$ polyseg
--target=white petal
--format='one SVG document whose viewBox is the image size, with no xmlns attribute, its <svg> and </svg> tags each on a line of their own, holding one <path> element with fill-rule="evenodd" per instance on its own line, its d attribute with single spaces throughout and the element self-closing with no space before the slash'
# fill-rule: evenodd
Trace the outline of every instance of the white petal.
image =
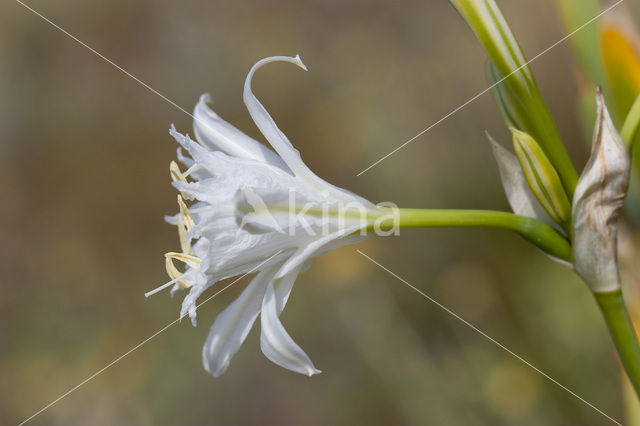
<svg viewBox="0 0 640 426">
<path fill-rule="evenodd" d="M 296 344 L 286 331 L 279 319 L 278 305 L 273 283 L 270 282 L 267 287 L 264 299 L 262 304 L 261 319 L 261 348 L 266 357 L 282 367 L 301 374 L 311 376 L 321 372 L 314 367 L 312 362 L 302 349 Z M 290 292 L 290 286 L 300 270 L 296 269 L 286 279 L 292 281 L 288 283 L 284 283 Z"/>
<path fill-rule="evenodd" d="M 295 149 L 283 132 L 279 129 L 274 121 L 264 107 L 253 94 L 251 88 L 251 81 L 256 70 L 266 64 L 271 62 L 282 61 L 294 63 L 304 70 L 307 70 L 299 57 L 274 56 L 263 59 L 259 61 L 252 67 L 247 76 L 245 82 L 243 97 L 246 106 L 256 125 L 285 162 L 296 175 L 305 175 L 309 173 L 308 169 L 301 160 L 299 152 Z"/>
<path fill-rule="evenodd" d="M 620 288 L 620 281 L 617 257 L 617 219 L 628 189 L 630 168 L 630 155 L 627 147 L 617 131 L 609 115 L 600 88 L 596 95 L 598 111 L 593 138 L 591 155 L 579 179 L 573 198 L 573 245 L 572 243 L 575 270 L 591 288 L 595 292 L 603 292 L 614 291 Z"/>
<path fill-rule="evenodd" d="M 280 265 L 276 265 L 260 272 L 256 275 L 238 298 L 217 317 L 211 328 L 203 349 L 202 357 L 205 370 L 216 377 L 225 372 L 233 355 L 238 351 L 249 332 L 260 311 L 266 288 Z"/>
<path fill-rule="evenodd" d="M 355 198 L 360 198 L 325 181 L 314 174 L 302 161 L 299 151 L 295 149 L 284 133 L 278 127 L 267 111 L 251 91 L 251 82 L 255 71 L 267 63 L 281 61 L 293 63 L 303 69 L 308 70 L 297 54 L 296 57 L 279 56 L 269 57 L 258 61 L 250 70 L 245 81 L 243 97 L 246 106 L 255 123 L 265 137 L 295 175 L 320 191 L 325 191 L 337 199 L 351 201 Z M 363 199 L 365 203 L 370 203 Z"/>
<path fill-rule="evenodd" d="M 236 276 L 245 274 L 249 274 L 269 268 L 277 263 L 282 263 L 284 259 L 291 255 L 291 251 L 284 251 L 278 252 L 277 250 L 261 258 L 252 256 L 245 258 L 237 256 L 229 260 L 229 264 L 224 265 L 222 269 L 199 274 L 195 284 L 189 289 L 189 293 L 184 297 L 181 308 L 180 317 L 182 318 L 188 314 L 193 325 L 196 326 L 196 317 L 197 301 L 201 294 L 219 281 Z M 215 256 L 218 254 L 212 251 L 210 256 Z M 214 258 L 214 262 L 218 259 Z"/>
<path fill-rule="evenodd" d="M 307 270 L 311 264 L 311 260 L 307 260 L 304 264 L 297 268 L 289 274 L 282 278 L 276 281 L 275 287 L 276 303 L 278 316 L 281 314 L 287 302 L 293 286 L 299 274 Z"/>
<path fill-rule="evenodd" d="M 194 122 L 193 124 L 195 135 L 198 141 L 207 146 L 214 149 L 219 149 L 227 154 L 235 157 L 252 159 L 268 163 L 287 171 L 290 171 L 283 160 L 266 146 L 251 138 L 218 116 L 207 104 L 210 100 L 210 94 L 203 94 L 200 98 L 194 110 Z"/>
<path fill-rule="evenodd" d="M 181 147 L 176 148 L 176 155 L 179 161 L 188 168 L 194 165 L 195 164 L 194 160 L 185 156 L 182 151 Z M 171 128 L 175 128 L 174 124 L 173 126 L 172 124 Z"/>
<path fill-rule="evenodd" d="M 498 165 L 501 179 L 506 196 L 514 213 L 521 216 L 536 218 L 558 229 L 554 221 L 550 218 L 529 187 L 516 156 L 504 148 L 487 133 L 487 136 L 491 143 L 494 157 Z"/>
<path fill-rule="evenodd" d="M 285 263 L 275 276 L 276 279 L 281 278 L 292 272 L 296 268 L 303 264 L 304 262 L 318 254 L 322 248 L 328 244 L 347 236 L 359 230 L 359 225 L 354 227 L 346 228 L 324 236 L 310 243 L 300 247 Z M 345 244 L 352 241 L 353 240 L 347 240 Z"/>
</svg>

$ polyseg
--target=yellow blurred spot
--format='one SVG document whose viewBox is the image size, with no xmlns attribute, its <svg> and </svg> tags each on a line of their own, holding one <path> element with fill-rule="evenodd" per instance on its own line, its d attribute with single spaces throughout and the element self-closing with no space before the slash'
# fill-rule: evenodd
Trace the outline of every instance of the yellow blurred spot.
<svg viewBox="0 0 640 426">
<path fill-rule="evenodd" d="M 600 22 L 600 41 L 604 66 L 607 77 L 612 90 L 620 120 L 624 119 L 640 90 L 640 38 L 636 29 L 626 13 L 612 13 Z"/>
<path fill-rule="evenodd" d="M 610 76 L 618 70 L 625 71 L 632 86 L 636 91 L 640 91 L 640 53 L 637 46 L 633 45 L 631 40 L 627 39 L 624 34 L 617 29 L 613 28 L 603 29 L 601 36 L 601 41 L 603 48 L 603 55 L 607 72 Z"/>
<path fill-rule="evenodd" d="M 353 246 L 344 246 L 336 249 L 324 255 L 314 259 L 314 263 L 321 278 L 326 284 L 344 287 L 366 281 L 367 271 L 371 271 L 371 262 L 355 251 Z M 374 239 L 368 239 L 358 247 L 367 254 L 373 256 L 380 251 L 378 248 L 378 242 Z"/>
</svg>

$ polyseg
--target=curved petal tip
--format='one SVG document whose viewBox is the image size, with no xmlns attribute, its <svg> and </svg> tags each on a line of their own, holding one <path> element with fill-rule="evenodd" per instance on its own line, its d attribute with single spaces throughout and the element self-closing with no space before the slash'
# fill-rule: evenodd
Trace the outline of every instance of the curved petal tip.
<svg viewBox="0 0 640 426">
<path fill-rule="evenodd" d="M 210 103 L 211 103 L 211 95 L 208 93 L 204 93 L 200 96 L 199 101 L 205 104 Z"/>
<path fill-rule="evenodd" d="M 295 63 L 295 64 L 299 66 L 301 68 L 306 71 L 308 71 L 308 69 L 304 63 L 302 61 L 299 54 L 296 54 L 295 59 L 294 57 Z"/>
<path fill-rule="evenodd" d="M 302 61 L 298 53 L 295 57 L 283 56 L 273 56 L 264 58 L 255 63 L 250 70 L 246 78 L 245 83 L 245 92 L 250 89 L 251 82 L 253 75 L 257 69 L 261 68 L 264 65 L 273 62 L 283 61 L 284 62 L 289 62 L 295 64 L 301 68 L 306 71 L 308 70 Z"/>
<path fill-rule="evenodd" d="M 311 377 L 317 374 L 323 373 L 322 372 L 322 371 L 317 369 L 313 369 L 315 370 L 309 372 L 308 375 L 308 377 Z"/>
</svg>

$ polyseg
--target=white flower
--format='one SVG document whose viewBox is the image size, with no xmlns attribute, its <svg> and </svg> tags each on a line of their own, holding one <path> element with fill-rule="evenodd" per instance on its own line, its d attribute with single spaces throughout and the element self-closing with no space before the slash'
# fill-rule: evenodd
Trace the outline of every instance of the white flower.
<svg viewBox="0 0 640 426">
<path fill-rule="evenodd" d="M 246 337 L 259 313 L 261 321 L 261 349 L 269 359 L 280 366 L 309 376 L 319 372 L 309 358 L 287 333 L 279 319 L 297 276 L 309 266 L 311 259 L 334 248 L 364 238 L 356 232 L 369 227 L 384 213 L 367 200 L 332 185 L 318 177 L 302 162 L 299 152 L 295 149 L 251 91 L 251 82 L 254 72 L 264 64 L 277 61 L 291 62 L 306 70 L 300 57 L 267 57 L 255 64 L 246 78 L 243 99 L 252 118 L 275 152 L 249 137 L 222 119 L 208 107 L 209 95 L 203 95 L 194 110 L 194 129 L 197 142 L 171 128 L 170 133 L 188 153 L 188 158 L 178 148 L 178 158 L 188 169 L 183 173 L 173 161 L 170 167 L 173 184 L 180 192 L 178 199 L 181 213 L 167 220 L 177 225 L 182 249 L 180 253 L 166 253 L 167 271 L 173 280 L 146 295 L 152 294 L 173 284 L 173 291 L 181 288 L 190 289 L 182 304 L 181 316 L 188 314 L 195 326 L 197 298 L 208 288 L 223 279 L 254 272 L 258 272 L 239 297 L 219 315 L 212 326 L 203 349 L 204 368 L 214 376 L 222 374 Z M 185 271 L 180 273 L 174 265 L 174 259 L 185 263 Z M 193 202 L 188 207 L 184 200 Z"/>
</svg>

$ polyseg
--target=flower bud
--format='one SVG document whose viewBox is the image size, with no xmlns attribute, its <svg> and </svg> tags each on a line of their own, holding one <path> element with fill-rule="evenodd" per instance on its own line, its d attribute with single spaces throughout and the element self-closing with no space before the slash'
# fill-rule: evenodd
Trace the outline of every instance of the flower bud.
<svg viewBox="0 0 640 426">
<path fill-rule="evenodd" d="M 565 225 L 569 222 L 571 215 L 571 206 L 558 175 L 551 163 L 535 140 L 528 134 L 517 129 L 511 128 L 515 152 L 530 188 L 539 202 L 552 219 L 557 223 L 561 225 Z"/>
<path fill-rule="evenodd" d="M 579 179 L 573 199 L 573 240 L 572 245 L 575 270 L 596 294 L 620 289 L 620 281 L 617 258 L 617 218 L 628 190 L 630 170 L 630 156 L 626 145 L 615 128 L 605 105 L 601 90 L 599 87 L 596 96 L 598 112 L 593 138 L 591 155 Z"/>
</svg>

